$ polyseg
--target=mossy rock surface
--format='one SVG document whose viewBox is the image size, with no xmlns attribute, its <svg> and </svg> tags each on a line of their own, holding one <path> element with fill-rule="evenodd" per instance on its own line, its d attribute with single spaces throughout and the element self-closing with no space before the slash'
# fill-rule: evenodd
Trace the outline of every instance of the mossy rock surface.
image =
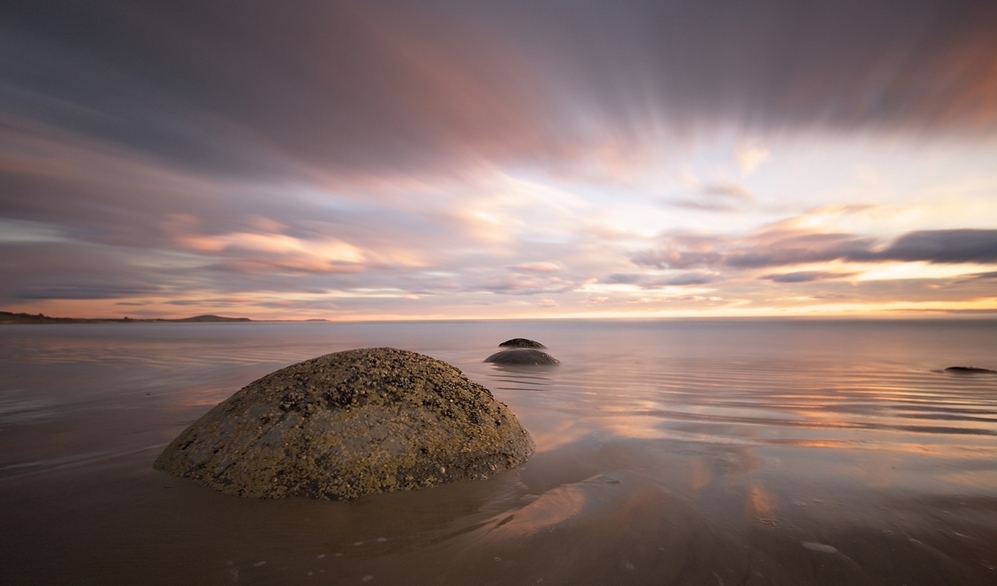
<svg viewBox="0 0 997 586">
<path fill-rule="evenodd" d="M 534 450 L 533 440 L 511 411 L 486 388 L 469 380 L 458 368 L 418 353 L 388 348 L 372 348 L 333 353 L 284 368 L 251 383 L 204 415 L 176 438 L 156 460 L 154 467 L 230 494 L 248 497 L 274 498 L 292 496 L 349 500 L 370 493 L 421 488 L 459 480 L 482 478 L 523 463 Z"/>
</svg>

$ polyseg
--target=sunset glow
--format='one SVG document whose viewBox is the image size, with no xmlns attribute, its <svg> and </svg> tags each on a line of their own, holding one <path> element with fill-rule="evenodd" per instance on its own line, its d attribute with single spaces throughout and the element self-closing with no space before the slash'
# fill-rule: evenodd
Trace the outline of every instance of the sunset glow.
<svg viewBox="0 0 997 586">
<path fill-rule="evenodd" d="M 526 2 L 305 2 L 294 8 L 267 2 L 168 3 L 141 7 L 109 0 L 47 8 L 33 2 L 7 8 L 0 18 L 0 310 L 80 317 L 180 317 L 207 313 L 265 319 L 409 319 L 818 315 L 997 314 L 997 26 L 997 4 L 978 3 L 815 5 L 716 2 L 551 4 Z"/>
</svg>

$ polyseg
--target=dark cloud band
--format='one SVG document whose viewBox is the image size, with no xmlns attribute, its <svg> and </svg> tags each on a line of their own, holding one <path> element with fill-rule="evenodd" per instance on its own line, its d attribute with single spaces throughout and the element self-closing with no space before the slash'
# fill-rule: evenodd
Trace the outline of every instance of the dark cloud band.
<svg viewBox="0 0 997 586">
<path fill-rule="evenodd" d="M 966 263 L 997 263 L 997 230 L 969 229 L 954 230 L 914 231 L 899 238 L 884 248 L 879 249 L 874 239 L 845 234 L 807 234 L 778 239 L 772 242 L 760 242 L 749 239 L 739 242 L 718 241 L 708 250 L 702 250 L 702 242 L 695 250 L 683 249 L 682 238 L 666 242 L 663 247 L 635 255 L 632 259 L 638 265 L 662 268 L 684 269 L 696 267 L 727 267 L 743 269 L 788 266 L 836 261 L 865 262 L 871 263 L 897 261 L 904 262 L 925 262 L 939 264 Z M 771 280 L 793 279 L 784 275 Z M 793 273 L 798 276 L 810 273 Z"/>
<path fill-rule="evenodd" d="M 440 169 L 477 160 L 567 162 L 611 136 L 636 143 L 651 125 L 664 122 L 673 128 L 719 121 L 754 128 L 810 128 L 991 133 L 997 126 L 997 35 L 997 4 L 991 2 L 874 0 L 867 3 L 697 0 L 670 2 L 634 0 L 579 3 L 495 2 L 299 2 L 292 8 L 265 0 L 149 3 L 103 0 L 83 2 L 14 2 L 1 16 L 0 103 L 4 111 L 158 156 L 189 167 L 237 175 L 294 174 L 295 162 L 343 174 L 385 169 Z"/>
</svg>

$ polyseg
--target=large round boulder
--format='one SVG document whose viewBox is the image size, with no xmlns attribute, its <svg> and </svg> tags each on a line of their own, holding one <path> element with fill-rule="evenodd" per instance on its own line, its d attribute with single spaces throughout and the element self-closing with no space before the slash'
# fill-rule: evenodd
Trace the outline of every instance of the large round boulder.
<svg viewBox="0 0 997 586">
<path fill-rule="evenodd" d="M 296 495 L 316 498 L 351 499 L 370 493 L 426 487 L 459 480 L 480 478 L 522 464 L 534 450 L 533 440 L 506 405 L 496 400 L 487 388 L 473 382 L 451 365 L 417 353 L 389 348 L 351 350 L 330 354 L 281 369 L 249 384 L 199 419 L 170 443 L 155 462 L 156 468 L 238 496 L 273 498 Z"/>
</svg>

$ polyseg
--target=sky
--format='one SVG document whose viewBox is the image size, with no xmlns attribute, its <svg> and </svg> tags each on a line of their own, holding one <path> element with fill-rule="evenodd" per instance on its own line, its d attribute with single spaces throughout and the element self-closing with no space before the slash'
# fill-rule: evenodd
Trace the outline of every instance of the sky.
<svg viewBox="0 0 997 586">
<path fill-rule="evenodd" d="M 991 1 L 542 1 L 282 2 L 242 0 L 148 2 L 9 2 L 0 17 L 0 310 L 78 317 L 174 318 L 207 313 L 263 319 L 413 319 L 736 316 L 978 315 L 997 312 L 997 4 Z"/>
</svg>

